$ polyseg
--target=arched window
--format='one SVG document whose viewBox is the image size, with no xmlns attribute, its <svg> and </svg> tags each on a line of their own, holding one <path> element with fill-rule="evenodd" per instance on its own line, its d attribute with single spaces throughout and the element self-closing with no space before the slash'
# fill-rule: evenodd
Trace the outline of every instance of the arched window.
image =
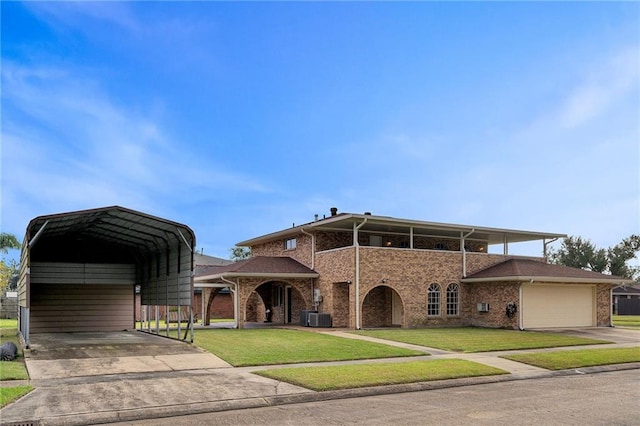
<svg viewBox="0 0 640 426">
<path fill-rule="evenodd" d="M 452 283 L 448 285 L 446 293 L 446 312 L 448 316 L 455 316 L 459 315 L 459 287 L 456 283 Z"/>
<path fill-rule="evenodd" d="M 441 291 L 439 285 L 434 283 L 428 287 L 427 302 L 427 316 L 440 316 Z"/>
</svg>

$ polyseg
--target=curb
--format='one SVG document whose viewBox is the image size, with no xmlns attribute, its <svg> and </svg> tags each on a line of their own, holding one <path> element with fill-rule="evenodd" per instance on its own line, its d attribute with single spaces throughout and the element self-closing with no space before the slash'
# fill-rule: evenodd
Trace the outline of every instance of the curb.
<svg viewBox="0 0 640 426">
<path fill-rule="evenodd" d="M 11 424 L 49 426 L 71 426 L 90 425 L 199 414 L 265 407 L 353 398 L 442 389 L 504 382 L 600 373 L 640 369 L 640 362 L 610 365 L 565 370 L 552 371 L 531 377 L 518 377 L 510 374 L 414 383 L 361 388 L 321 392 L 314 392 L 264 397 L 256 397 L 243 399 L 141 408 L 125 410 L 80 414 L 73 414 L 5 424 L 10 426 Z"/>
</svg>

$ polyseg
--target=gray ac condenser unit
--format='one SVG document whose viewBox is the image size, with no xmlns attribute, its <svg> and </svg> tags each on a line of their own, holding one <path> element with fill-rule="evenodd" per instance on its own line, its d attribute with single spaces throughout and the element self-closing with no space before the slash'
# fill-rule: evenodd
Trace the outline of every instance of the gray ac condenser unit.
<svg viewBox="0 0 640 426">
<path fill-rule="evenodd" d="M 328 328 L 332 327 L 332 321 L 330 313 L 309 313 L 308 319 L 309 321 L 309 326 L 314 327 L 321 327 Z"/>
</svg>

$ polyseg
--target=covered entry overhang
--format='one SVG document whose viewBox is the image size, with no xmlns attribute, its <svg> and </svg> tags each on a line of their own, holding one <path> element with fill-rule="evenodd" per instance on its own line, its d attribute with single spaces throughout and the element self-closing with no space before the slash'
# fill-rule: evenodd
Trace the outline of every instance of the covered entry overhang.
<svg viewBox="0 0 640 426">
<path fill-rule="evenodd" d="M 303 293 L 303 298 L 312 302 L 314 281 L 320 274 L 291 258 L 287 257 L 257 256 L 228 265 L 219 267 L 214 271 L 195 277 L 194 287 L 204 289 L 229 288 L 233 295 L 234 311 L 234 328 L 242 328 L 246 319 L 245 305 L 250 294 L 254 292 L 259 286 L 267 282 L 301 282 L 303 287 L 299 289 Z"/>
<path fill-rule="evenodd" d="M 612 308 L 612 288 L 622 283 L 632 281 L 620 277 L 574 268 L 525 259 L 511 259 L 484 269 L 460 281 L 471 284 L 471 292 L 475 283 L 519 283 L 519 293 L 517 310 L 519 329 L 578 327 L 611 326 Z M 497 306 L 497 310 L 505 310 L 504 306 Z"/>
<path fill-rule="evenodd" d="M 36 217 L 28 223 L 21 255 L 21 267 L 19 284 L 20 332 L 28 346 L 30 333 L 48 332 L 115 331 L 134 328 L 136 316 L 140 317 L 142 313 L 135 310 L 135 294 L 138 290 L 146 321 L 154 319 L 156 327 L 147 327 L 145 331 L 160 333 L 158 308 L 163 307 L 166 314 L 172 307 L 185 308 L 190 314 L 193 289 L 193 249 L 196 236 L 188 226 L 118 206 L 108 207 Z M 180 328 L 176 336 L 169 335 L 169 327 L 165 327 L 166 336 L 182 339 L 193 338 L 191 320 L 182 335 Z"/>
</svg>

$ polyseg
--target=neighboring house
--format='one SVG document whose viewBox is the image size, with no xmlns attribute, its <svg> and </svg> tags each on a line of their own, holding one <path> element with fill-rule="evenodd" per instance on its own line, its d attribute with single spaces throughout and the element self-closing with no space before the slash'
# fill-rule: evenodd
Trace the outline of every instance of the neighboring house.
<svg viewBox="0 0 640 426">
<path fill-rule="evenodd" d="M 339 213 L 333 208 L 329 217 L 240 242 L 236 245 L 251 247 L 252 257 L 194 277 L 196 287 L 230 288 L 234 295 L 237 324 L 241 328 L 248 322 L 271 320 L 276 323 L 303 323 L 309 311 L 316 310 L 330 315 L 333 326 L 346 328 L 454 326 L 468 325 L 519 329 L 553 327 L 611 326 L 611 288 L 630 281 L 622 278 L 546 263 L 544 257 L 509 256 L 509 244 L 540 240 L 543 253 L 548 243 L 566 235 L 560 234 L 438 223 L 363 214 Z M 489 254 L 489 246 L 502 246 L 502 254 Z"/>
<path fill-rule="evenodd" d="M 613 300 L 613 313 L 617 315 L 640 315 L 640 284 L 633 284 L 631 285 L 624 285 L 616 287 L 612 290 Z"/>
</svg>

